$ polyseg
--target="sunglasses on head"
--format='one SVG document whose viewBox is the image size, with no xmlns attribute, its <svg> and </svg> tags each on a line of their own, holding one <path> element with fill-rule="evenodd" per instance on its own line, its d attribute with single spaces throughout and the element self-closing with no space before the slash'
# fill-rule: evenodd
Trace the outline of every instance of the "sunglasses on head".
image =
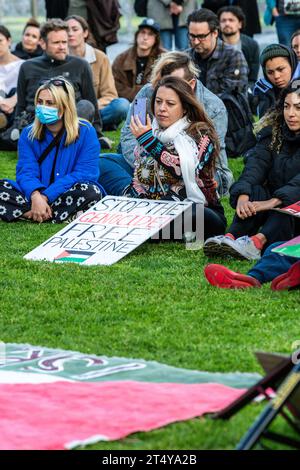
<svg viewBox="0 0 300 470">
<path fill-rule="evenodd" d="M 44 79 L 40 81 L 40 86 L 43 85 L 48 85 L 52 84 L 55 86 L 62 86 L 66 93 L 68 94 L 68 91 L 65 80 L 63 79 L 57 78 L 53 78 L 51 79 Z"/>
</svg>

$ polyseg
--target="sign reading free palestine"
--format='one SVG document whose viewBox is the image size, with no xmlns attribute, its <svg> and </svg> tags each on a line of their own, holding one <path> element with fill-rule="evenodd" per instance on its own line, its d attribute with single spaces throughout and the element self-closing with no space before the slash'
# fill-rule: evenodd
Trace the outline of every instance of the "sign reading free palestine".
<svg viewBox="0 0 300 470">
<path fill-rule="evenodd" d="M 143 199 L 132 199 L 116 196 L 107 196 L 94 206 L 42 244 L 23 257 L 29 260 L 44 260 L 58 263 L 67 262 L 75 262 L 87 265 L 109 265 L 113 264 L 125 256 L 162 229 L 167 228 L 172 220 L 180 222 L 176 225 L 182 227 L 182 215 L 186 211 L 191 213 L 192 203 L 188 201 L 181 202 L 169 201 L 159 201 Z"/>
</svg>

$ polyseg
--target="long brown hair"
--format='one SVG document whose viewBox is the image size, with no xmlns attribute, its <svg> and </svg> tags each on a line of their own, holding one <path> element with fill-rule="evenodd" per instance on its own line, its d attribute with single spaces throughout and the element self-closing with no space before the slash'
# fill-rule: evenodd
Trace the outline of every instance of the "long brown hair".
<svg viewBox="0 0 300 470">
<path fill-rule="evenodd" d="M 184 111 L 184 115 L 190 123 L 190 125 L 186 131 L 186 133 L 196 140 L 204 134 L 208 136 L 214 145 L 214 151 L 212 155 L 213 161 L 213 166 L 215 166 L 215 162 L 218 155 L 219 155 L 220 149 L 219 139 L 213 124 L 211 120 L 206 113 L 203 107 L 196 98 L 193 90 L 187 81 L 177 77 L 171 76 L 166 76 L 159 81 L 154 89 L 151 101 L 151 110 L 154 116 L 154 109 L 156 97 L 159 88 L 162 87 L 170 88 L 176 93 L 179 98 Z"/>
</svg>

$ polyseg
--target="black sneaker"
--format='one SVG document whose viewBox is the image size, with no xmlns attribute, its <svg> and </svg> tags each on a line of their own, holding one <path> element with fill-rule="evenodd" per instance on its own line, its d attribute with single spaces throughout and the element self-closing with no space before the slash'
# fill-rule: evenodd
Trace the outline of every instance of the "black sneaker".
<svg viewBox="0 0 300 470">
<path fill-rule="evenodd" d="M 109 138 L 102 135 L 99 137 L 99 141 L 102 149 L 108 149 L 108 150 L 112 149 L 113 144 L 114 142 L 110 139 Z"/>
<path fill-rule="evenodd" d="M 20 115 L 15 117 L 14 121 L 11 127 L 7 129 L 8 136 L 12 141 L 16 141 L 19 139 L 21 131 L 27 126 L 32 123 L 33 119 L 33 115 L 32 114 L 25 111 L 22 111 Z"/>
</svg>

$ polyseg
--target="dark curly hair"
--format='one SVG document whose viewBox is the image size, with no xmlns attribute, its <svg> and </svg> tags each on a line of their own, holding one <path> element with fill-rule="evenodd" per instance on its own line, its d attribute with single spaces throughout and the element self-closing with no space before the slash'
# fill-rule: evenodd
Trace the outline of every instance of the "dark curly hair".
<svg viewBox="0 0 300 470">
<path fill-rule="evenodd" d="M 275 151 L 279 153 L 281 149 L 283 141 L 283 127 L 285 126 L 284 111 L 284 104 L 286 96 L 292 93 L 296 93 L 300 94 L 300 78 L 293 80 L 287 87 L 282 90 L 276 103 L 274 108 L 265 114 L 255 126 L 255 131 L 256 133 L 268 126 L 272 126 L 272 137 L 270 147 L 270 149 Z"/>
</svg>

